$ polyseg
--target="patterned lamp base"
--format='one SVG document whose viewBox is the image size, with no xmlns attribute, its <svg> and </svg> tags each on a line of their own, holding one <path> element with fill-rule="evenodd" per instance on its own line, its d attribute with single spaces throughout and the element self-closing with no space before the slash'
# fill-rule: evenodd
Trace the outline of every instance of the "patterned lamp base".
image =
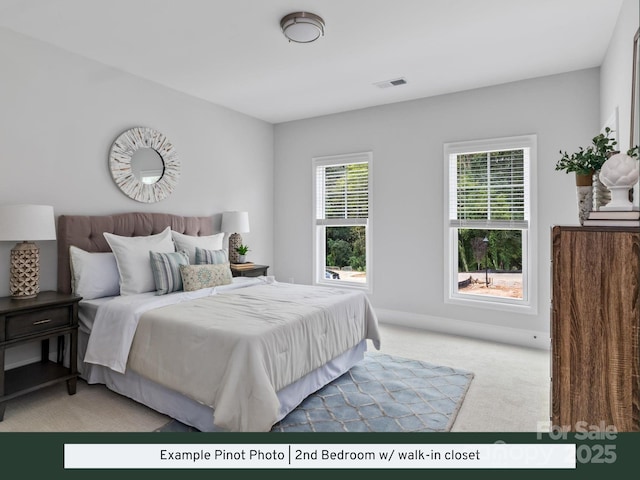
<svg viewBox="0 0 640 480">
<path fill-rule="evenodd" d="M 39 249 L 33 242 L 23 242 L 17 244 L 11 251 L 10 280 L 10 294 L 13 299 L 26 299 L 36 297 L 39 292 Z"/>
<path fill-rule="evenodd" d="M 229 236 L 229 259 L 230 263 L 239 263 L 239 255 L 235 248 L 239 247 L 242 243 L 242 236 L 238 233 L 234 233 Z"/>
</svg>

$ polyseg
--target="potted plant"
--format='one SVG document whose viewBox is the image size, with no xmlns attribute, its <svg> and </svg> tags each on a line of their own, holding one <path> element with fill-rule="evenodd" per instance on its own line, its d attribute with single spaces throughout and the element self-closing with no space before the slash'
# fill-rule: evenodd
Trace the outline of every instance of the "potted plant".
<svg viewBox="0 0 640 480">
<path fill-rule="evenodd" d="M 236 252 L 237 252 L 239 256 L 238 261 L 240 263 L 246 263 L 246 255 L 250 249 L 249 249 L 248 245 L 247 245 L 242 244 L 237 247 L 236 248 Z"/>
<path fill-rule="evenodd" d="M 610 156 L 619 152 L 615 151 L 616 140 L 610 137 L 612 130 L 607 126 L 604 132 L 592 138 L 592 143 L 587 148 L 579 147 L 578 151 L 570 154 L 566 152 L 560 151 L 561 157 L 556 164 L 555 170 L 575 173 L 578 198 L 580 224 L 586 219 L 593 208 L 593 189 L 594 175 L 596 179 L 596 209 L 610 201 L 610 192 L 599 180 L 598 172 Z"/>
<path fill-rule="evenodd" d="M 574 172 L 576 175 L 576 185 L 581 186 L 592 185 L 593 174 L 599 170 L 607 159 L 613 154 L 618 152 L 614 149 L 617 141 L 609 136 L 612 131 L 609 127 L 605 127 L 605 132 L 593 137 L 592 144 L 585 148 L 579 147 L 579 151 L 570 154 L 560 151 L 561 157 L 556 164 L 555 169 L 560 171 L 564 170 L 567 173 Z"/>
</svg>

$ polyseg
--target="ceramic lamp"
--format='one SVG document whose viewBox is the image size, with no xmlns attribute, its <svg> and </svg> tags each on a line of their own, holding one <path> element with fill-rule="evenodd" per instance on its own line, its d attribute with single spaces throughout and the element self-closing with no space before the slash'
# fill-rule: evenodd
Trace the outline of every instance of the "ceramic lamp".
<svg viewBox="0 0 640 480">
<path fill-rule="evenodd" d="M 610 157 L 603 165 L 600 172 L 600 181 L 611 191 L 611 201 L 606 205 L 600 207 L 600 210 L 611 211 L 622 211 L 633 210 L 633 205 L 629 198 L 629 190 L 637 183 L 639 175 L 638 161 L 632 157 L 624 153 L 619 153 Z"/>
<path fill-rule="evenodd" d="M 250 232 L 249 225 L 248 213 L 246 212 L 230 211 L 232 212 L 224 212 L 222 217 L 221 230 L 226 233 L 230 233 L 229 240 L 229 259 L 231 263 L 240 263 L 240 257 L 236 249 L 238 247 L 242 244 L 242 238 L 240 233 Z"/>
<path fill-rule="evenodd" d="M 39 249 L 33 241 L 38 240 L 56 240 L 55 222 L 53 207 L 44 205 L 15 205 L 0 207 L 0 241 L 19 241 L 11 251 L 10 282 L 10 294 L 13 299 L 26 299 L 36 297 L 40 290 L 39 281 L 40 273 L 39 258 Z"/>
</svg>

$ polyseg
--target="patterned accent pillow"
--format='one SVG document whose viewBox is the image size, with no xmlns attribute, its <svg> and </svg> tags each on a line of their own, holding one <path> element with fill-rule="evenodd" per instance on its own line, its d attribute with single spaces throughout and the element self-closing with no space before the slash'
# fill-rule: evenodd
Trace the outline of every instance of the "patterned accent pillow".
<svg viewBox="0 0 640 480">
<path fill-rule="evenodd" d="M 184 291 L 191 291 L 228 284 L 232 283 L 232 276 L 229 263 L 222 264 L 183 265 L 180 266 Z"/>
<path fill-rule="evenodd" d="M 228 263 L 229 261 L 227 250 L 222 249 L 216 250 L 209 250 L 197 247 L 195 249 L 195 264 L 219 264 Z"/>
<path fill-rule="evenodd" d="M 180 266 L 189 264 L 189 258 L 187 253 L 183 251 L 166 253 L 157 252 L 149 251 L 151 266 L 156 287 L 156 295 L 162 295 L 181 290 L 183 289 L 182 276 L 180 270 Z"/>
</svg>

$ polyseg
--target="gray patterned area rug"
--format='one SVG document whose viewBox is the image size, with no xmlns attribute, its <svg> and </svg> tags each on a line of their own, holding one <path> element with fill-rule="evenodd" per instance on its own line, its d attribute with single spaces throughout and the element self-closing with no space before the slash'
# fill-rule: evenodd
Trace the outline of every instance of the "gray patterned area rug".
<svg viewBox="0 0 640 480">
<path fill-rule="evenodd" d="M 452 367 L 436 365 L 421 361 L 372 352 L 367 352 L 364 359 L 347 372 L 307 398 L 293 411 L 272 428 L 271 432 L 445 432 L 451 429 L 472 380 L 473 373 Z M 173 420 L 156 431 L 168 432 L 198 431 Z"/>
</svg>

